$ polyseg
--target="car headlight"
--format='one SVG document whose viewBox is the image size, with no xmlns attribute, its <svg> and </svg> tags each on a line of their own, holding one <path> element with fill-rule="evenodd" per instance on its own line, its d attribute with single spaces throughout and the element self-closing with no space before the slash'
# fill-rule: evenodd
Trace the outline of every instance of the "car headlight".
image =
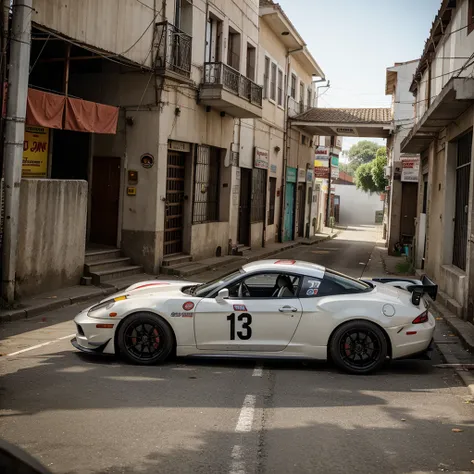
<svg viewBox="0 0 474 474">
<path fill-rule="evenodd" d="M 115 304 L 117 302 L 122 301 L 127 299 L 126 295 L 120 296 L 110 300 L 101 303 L 90 308 L 88 312 L 88 316 L 94 318 L 103 318 L 108 316 L 107 311 L 111 309 Z"/>
</svg>

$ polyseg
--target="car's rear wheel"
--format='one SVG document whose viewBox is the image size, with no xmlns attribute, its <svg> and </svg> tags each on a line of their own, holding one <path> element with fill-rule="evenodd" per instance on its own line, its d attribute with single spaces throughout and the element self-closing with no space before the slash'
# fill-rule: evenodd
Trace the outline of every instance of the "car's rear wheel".
<svg viewBox="0 0 474 474">
<path fill-rule="evenodd" d="M 174 339 L 172 331 L 162 318 L 149 313 L 137 313 L 128 317 L 119 328 L 117 340 L 120 352 L 127 360 L 136 364 L 149 365 L 160 363 L 166 360 L 173 348 Z"/>
<path fill-rule="evenodd" d="M 376 325 L 370 322 L 361 320 L 346 323 L 337 328 L 331 339 L 330 348 L 330 355 L 334 363 L 340 368 L 352 374 L 367 374 L 375 371 L 381 367 L 385 362 L 388 354 L 388 345 L 385 337 L 381 329 Z"/>
</svg>

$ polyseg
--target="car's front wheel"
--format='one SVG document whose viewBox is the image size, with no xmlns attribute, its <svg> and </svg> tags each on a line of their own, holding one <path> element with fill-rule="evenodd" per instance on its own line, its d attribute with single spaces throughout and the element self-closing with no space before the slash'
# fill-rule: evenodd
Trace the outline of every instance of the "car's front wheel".
<svg viewBox="0 0 474 474">
<path fill-rule="evenodd" d="M 385 337 L 381 329 L 376 325 L 367 321 L 358 320 L 346 323 L 337 328 L 331 339 L 329 350 L 333 362 L 340 368 L 352 374 L 367 374 L 375 371 L 381 367 L 385 362 L 388 354 L 388 345 Z"/>
<path fill-rule="evenodd" d="M 168 325 L 158 316 L 148 313 L 135 313 L 128 317 L 119 328 L 117 339 L 120 354 L 128 360 L 136 364 L 147 365 L 151 365 L 165 361 L 173 349 L 174 338 L 172 332 Z"/>
</svg>

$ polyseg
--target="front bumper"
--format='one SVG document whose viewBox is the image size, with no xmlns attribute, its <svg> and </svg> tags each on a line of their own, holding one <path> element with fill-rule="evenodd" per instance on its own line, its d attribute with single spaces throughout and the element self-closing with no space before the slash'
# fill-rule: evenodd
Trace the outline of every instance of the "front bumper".
<svg viewBox="0 0 474 474">
<path fill-rule="evenodd" d="M 88 316 L 89 307 L 76 316 L 74 320 L 76 327 L 76 337 L 71 342 L 74 347 L 84 352 L 98 354 L 102 353 L 107 354 L 115 354 L 115 331 L 120 321 L 112 320 L 105 320 L 96 318 L 92 318 Z M 104 323 L 114 325 L 110 328 L 105 328 L 97 327 Z"/>
</svg>

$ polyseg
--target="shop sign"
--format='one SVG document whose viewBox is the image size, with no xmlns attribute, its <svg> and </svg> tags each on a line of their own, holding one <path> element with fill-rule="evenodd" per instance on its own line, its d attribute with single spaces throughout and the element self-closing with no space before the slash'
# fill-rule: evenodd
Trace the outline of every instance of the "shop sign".
<svg viewBox="0 0 474 474">
<path fill-rule="evenodd" d="M 331 154 L 331 162 L 332 166 L 337 167 L 338 167 L 339 163 L 339 156 L 337 155 Z"/>
<path fill-rule="evenodd" d="M 303 168 L 299 168 L 298 171 L 298 182 L 305 182 L 306 176 L 306 170 Z"/>
<path fill-rule="evenodd" d="M 268 169 L 269 165 L 269 153 L 267 150 L 256 147 L 255 146 L 254 163 L 254 167 L 257 168 L 264 169 Z"/>
<path fill-rule="evenodd" d="M 306 172 L 306 182 L 311 183 L 313 180 L 313 170 L 309 169 Z"/>
<path fill-rule="evenodd" d="M 329 165 L 329 149 L 325 147 L 321 146 L 318 146 L 315 153 L 315 159 L 314 166 L 317 167 L 328 167 Z"/>
<path fill-rule="evenodd" d="M 184 152 L 189 153 L 191 149 L 190 144 L 190 143 L 178 141 L 170 140 L 168 142 L 168 149 L 174 151 Z"/>
<path fill-rule="evenodd" d="M 328 179 L 329 177 L 329 168 L 327 167 L 315 167 L 314 170 L 314 176 L 317 178 L 324 179 Z"/>
<path fill-rule="evenodd" d="M 288 182 L 296 183 L 297 181 L 297 168 L 289 167 L 287 167 L 286 180 Z"/>
<path fill-rule="evenodd" d="M 44 127 L 30 126 L 25 126 L 22 169 L 22 176 L 26 178 L 46 178 L 48 171 L 49 135 L 49 129 Z"/>
<path fill-rule="evenodd" d="M 334 166 L 332 166 L 331 169 L 331 178 L 334 179 L 338 179 L 339 177 L 339 168 Z"/>
<path fill-rule="evenodd" d="M 402 158 L 401 163 L 402 161 L 402 165 L 401 182 L 418 182 L 419 174 L 419 158 L 414 158 L 406 159 Z"/>
</svg>

